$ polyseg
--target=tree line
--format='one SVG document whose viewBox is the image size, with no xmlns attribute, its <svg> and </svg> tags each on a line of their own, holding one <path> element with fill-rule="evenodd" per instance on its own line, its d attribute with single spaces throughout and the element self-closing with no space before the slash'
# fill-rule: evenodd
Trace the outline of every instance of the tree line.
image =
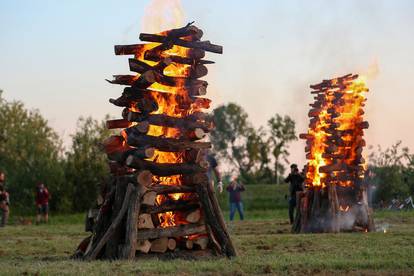
<svg viewBox="0 0 414 276">
<path fill-rule="evenodd" d="M 113 133 L 104 126 L 108 116 L 100 121 L 89 117 L 78 119 L 76 132 L 71 137 L 71 146 L 65 150 L 61 138 L 48 124 L 38 110 L 28 110 L 21 101 L 6 101 L 2 96 L 0 92 L 0 170 L 6 172 L 6 186 L 11 196 L 12 209 L 34 212 L 34 194 L 36 183 L 43 182 L 49 189 L 52 196 L 50 203 L 51 210 L 62 212 L 84 211 L 93 205 L 102 185 L 109 177 L 106 155 L 101 151 L 100 143 Z M 283 176 L 288 165 L 289 143 L 297 139 L 294 120 L 288 116 L 275 115 L 268 120 L 265 126 L 255 128 L 249 120 L 248 114 L 238 104 L 230 103 L 216 108 L 212 111 L 216 127 L 211 134 L 212 150 L 228 175 L 236 174 L 247 184 L 265 184 L 278 183 Z M 376 149 L 370 157 L 370 167 L 374 174 L 371 181 L 377 185 L 376 201 L 388 200 L 394 197 L 404 197 L 414 193 L 414 157 L 407 148 L 401 148 L 401 142 L 386 150 Z"/>
</svg>

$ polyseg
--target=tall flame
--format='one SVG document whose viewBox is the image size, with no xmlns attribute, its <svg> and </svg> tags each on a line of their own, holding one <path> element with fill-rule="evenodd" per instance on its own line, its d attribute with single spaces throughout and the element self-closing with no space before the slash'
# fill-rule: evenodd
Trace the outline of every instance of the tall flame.
<svg viewBox="0 0 414 276">
<path fill-rule="evenodd" d="M 180 0 L 173 0 L 169 1 L 159 0 L 152 0 L 146 9 L 142 24 L 144 32 L 158 33 L 162 30 L 176 28 L 182 26 L 184 16 Z M 178 83 L 178 86 L 168 86 L 157 83 L 153 83 L 149 88 L 150 90 L 164 93 L 154 93 L 159 109 L 151 114 L 162 114 L 174 117 L 183 117 L 200 110 L 202 108 L 196 105 L 191 105 L 192 109 L 188 110 L 180 108 L 180 102 L 191 102 L 190 97 L 185 89 L 183 84 Z M 169 152 L 165 152 L 156 150 L 152 161 L 159 163 L 183 163 L 183 153 Z M 179 138 L 182 134 L 179 129 L 154 125 L 150 125 L 148 135 L 165 137 L 170 138 Z M 186 77 L 189 73 L 190 66 L 184 64 L 172 63 L 162 71 L 164 75 L 174 77 Z M 167 185 L 182 185 L 182 175 L 168 176 L 161 177 L 157 176 L 153 176 L 153 183 Z M 162 227 L 169 227 L 177 224 L 177 219 L 174 212 L 165 212 L 158 215 Z M 187 48 L 174 45 L 171 49 L 162 52 L 162 55 L 188 57 L 189 51 Z M 186 194 L 178 194 L 160 195 L 156 197 L 157 206 L 169 201 L 176 201 L 182 199 Z M 148 61 L 144 59 L 145 52 L 159 45 L 159 43 L 148 43 L 140 51 L 135 54 L 135 58 L 145 62 L 154 66 L 157 62 Z"/>
</svg>

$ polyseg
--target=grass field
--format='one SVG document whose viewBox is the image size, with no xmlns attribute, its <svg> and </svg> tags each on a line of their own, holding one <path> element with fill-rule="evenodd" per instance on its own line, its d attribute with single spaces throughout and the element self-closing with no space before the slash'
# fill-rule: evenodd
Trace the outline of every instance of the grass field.
<svg viewBox="0 0 414 276">
<path fill-rule="evenodd" d="M 83 215 L 53 216 L 50 225 L 13 225 L 0 230 L 0 275 L 22 274 L 27 275 L 37 274 L 120 275 L 136 274 L 145 275 L 170 274 L 186 275 L 199 274 L 214 275 L 287 274 L 301 275 L 309 274 L 402 275 L 414 275 L 414 212 L 375 212 L 375 220 L 378 227 L 386 228 L 388 232 L 333 234 L 316 234 L 296 235 L 290 234 L 286 211 L 283 207 L 285 187 L 278 187 L 278 191 L 274 186 L 258 185 L 248 187 L 245 197 L 247 220 L 230 224 L 229 229 L 240 256 L 231 260 L 220 258 L 197 261 L 181 260 L 160 261 L 155 259 L 132 262 L 117 261 L 111 262 L 102 261 L 90 262 L 73 261 L 69 259 L 79 241 L 87 235 L 83 231 Z M 223 204 L 223 209 L 227 209 L 224 194 L 219 198 Z M 260 200 L 255 199 L 260 195 Z"/>
</svg>

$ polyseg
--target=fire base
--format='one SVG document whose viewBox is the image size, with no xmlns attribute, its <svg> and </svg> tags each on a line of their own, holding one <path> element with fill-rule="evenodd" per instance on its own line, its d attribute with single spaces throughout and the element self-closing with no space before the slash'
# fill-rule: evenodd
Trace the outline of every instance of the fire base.
<svg viewBox="0 0 414 276">
<path fill-rule="evenodd" d="M 375 230 L 372 210 L 368 205 L 366 187 L 361 187 L 358 189 L 353 189 L 331 186 L 323 189 L 319 188 L 310 189 L 303 192 L 298 192 L 296 198 L 298 207 L 294 223 L 292 227 L 292 232 L 297 233 L 327 233 L 350 232 L 369 232 Z"/>
</svg>

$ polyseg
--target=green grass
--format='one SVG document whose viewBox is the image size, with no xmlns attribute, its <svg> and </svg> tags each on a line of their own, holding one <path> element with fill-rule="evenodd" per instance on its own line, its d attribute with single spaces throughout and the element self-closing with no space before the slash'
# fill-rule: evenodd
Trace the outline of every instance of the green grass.
<svg viewBox="0 0 414 276">
<path fill-rule="evenodd" d="M 81 239 L 87 235 L 83 231 L 84 214 L 65 216 L 53 216 L 49 225 L 29 226 L 14 225 L 0 230 L 0 275 L 35 274 L 122 275 L 138 274 L 143 275 L 173 274 L 186 275 L 200 274 L 213 275 L 288 274 L 300 275 L 321 274 L 390 275 L 388 274 L 414 275 L 414 212 L 395 212 L 383 211 L 374 213 L 376 225 L 388 228 L 388 232 L 329 234 L 304 234 L 298 235 L 290 234 L 290 227 L 287 220 L 287 210 L 271 208 L 270 201 L 283 200 L 284 192 L 270 194 L 276 186 L 259 185 L 248 187 L 245 196 L 245 202 L 248 220 L 242 222 L 236 221 L 228 226 L 239 256 L 233 259 L 219 258 L 196 261 L 176 260 L 163 261 L 154 259 L 146 260 L 140 259 L 135 262 L 121 261 L 109 262 L 105 261 L 85 262 L 68 260 Z M 269 207 L 262 211 L 251 208 L 260 204 Z M 255 193 L 265 198 L 256 204 L 254 198 Z M 257 193 L 258 189 L 266 194 Z"/>
</svg>

